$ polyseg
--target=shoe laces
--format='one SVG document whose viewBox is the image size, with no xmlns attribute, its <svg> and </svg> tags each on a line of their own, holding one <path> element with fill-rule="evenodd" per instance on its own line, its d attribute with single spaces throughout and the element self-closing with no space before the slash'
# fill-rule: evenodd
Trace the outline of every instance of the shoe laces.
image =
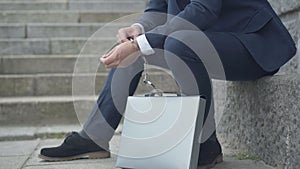
<svg viewBox="0 0 300 169">
<path fill-rule="evenodd" d="M 77 133 L 73 131 L 68 133 L 67 132 L 66 137 L 64 141 L 65 143 L 69 142 L 67 141 Z"/>
</svg>

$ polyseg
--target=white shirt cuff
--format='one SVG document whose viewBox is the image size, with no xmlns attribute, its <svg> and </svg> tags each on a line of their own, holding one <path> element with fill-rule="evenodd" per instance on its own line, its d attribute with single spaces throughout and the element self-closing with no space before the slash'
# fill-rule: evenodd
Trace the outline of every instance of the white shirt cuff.
<svg viewBox="0 0 300 169">
<path fill-rule="evenodd" d="M 137 42 L 138 45 L 140 50 L 143 55 L 150 55 L 155 53 L 155 52 L 151 46 L 150 45 L 144 33 L 143 35 L 141 35 L 136 38 Z"/>
<path fill-rule="evenodd" d="M 139 23 L 135 23 L 130 26 L 139 26 L 141 28 L 142 34 L 145 34 L 145 30 L 143 25 Z"/>
</svg>

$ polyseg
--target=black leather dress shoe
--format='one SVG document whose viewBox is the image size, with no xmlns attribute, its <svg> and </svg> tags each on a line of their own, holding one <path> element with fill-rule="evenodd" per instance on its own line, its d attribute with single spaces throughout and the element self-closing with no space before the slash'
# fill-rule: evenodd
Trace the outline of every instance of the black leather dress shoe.
<svg viewBox="0 0 300 169">
<path fill-rule="evenodd" d="M 40 153 L 39 158 L 40 158 L 47 161 L 63 161 L 79 159 L 84 158 L 94 159 L 101 158 L 109 158 L 110 156 L 110 152 L 103 149 L 96 144 L 91 140 L 83 138 L 76 132 L 72 132 L 66 137 L 64 141 L 61 145 L 57 147 L 47 148 L 43 148 Z"/>
<path fill-rule="evenodd" d="M 221 146 L 218 140 L 216 138 L 212 140 L 207 140 L 207 141 L 201 144 L 200 149 L 198 164 L 198 168 L 196 169 L 209 169 L 213 167 L 217 164 L 223 162 L 223 156 Z"/>
</svg>

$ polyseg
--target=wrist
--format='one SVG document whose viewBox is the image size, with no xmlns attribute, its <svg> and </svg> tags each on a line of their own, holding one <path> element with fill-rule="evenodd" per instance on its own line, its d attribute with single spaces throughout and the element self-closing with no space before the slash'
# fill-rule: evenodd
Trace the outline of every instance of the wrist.
<svg viewBox="0 0 300 169">
<path fill-rule="evenodd" d="M 131 46 L 132 45 L 135 49 L 137 51 L 141 50 L 140 49 L 137 42 L 136 38 L 132 39 L 130 39 Z"/>
</svg>

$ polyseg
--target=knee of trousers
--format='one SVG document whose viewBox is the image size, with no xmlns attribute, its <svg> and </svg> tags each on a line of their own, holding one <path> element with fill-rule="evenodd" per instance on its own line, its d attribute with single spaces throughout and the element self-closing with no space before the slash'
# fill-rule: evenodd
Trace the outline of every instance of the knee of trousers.
<svg viewBox="0 0 300 169">
<path fill-rule="evenodd" d="M 195 46 L 188 46 L 191 45 L 200 45 L 201 41 L 205 40 L 205 36 L 200 32 L 192 31 L 177 31 L 172 33 L 165 39 L 164 48 L 164 56 L 166 61 L 173 73 L 175 77 L 181 88 L 186 88 L 187 93 L 194 94 L 199 92 L 204 95 L 210 100 L 211 90 L 211 84 L 209 76 L 207 71 L 205 65 L 198 56 L 192 49 L 198 48 Z M 189 82 L 189 85 L 182 84 L 185 82 Z M 193 39 L 194 36 L 197 39 Z M 198 92 L 192 92 L 197 90 Z M 194 44 L 198 41 L 199 43 Z"/>
<path fill-rule="evenodd" d="M 196 53 L 200 51 L 194 51 L 194 50 L 199 48 L 201 44 L 201 42 L 205 40 L 206 39 L 204 34 L 203 33 L 198 31 L 182 30 L 183 31 L 176 31 L 168 35 L 166 39 L 165 40 L 164 46 L 164 50 L 169 52 L 183 60 L 201 62 L 201 61 L 200 57 Z"/>
<path fill-rule="evenodd" d="M 197 55 L 188 45 L 188 40 L 189 36 L 185 36 L 183 32 L 182 34 L 180 30 L 169 35 L 165 40 L 164 46 L 164 50 L 168 52 L 171 52 L 174 57 L 174 55 L 184 61 L 192 61 L 201 62 L 201 61 Z M 166 55 L 164 56 L 168 57 L 168 55 Z M 180 36 L 177 35 L 180 34 Z M 169 58 L 165 58 L 167 59 Z"/>
</svg>

